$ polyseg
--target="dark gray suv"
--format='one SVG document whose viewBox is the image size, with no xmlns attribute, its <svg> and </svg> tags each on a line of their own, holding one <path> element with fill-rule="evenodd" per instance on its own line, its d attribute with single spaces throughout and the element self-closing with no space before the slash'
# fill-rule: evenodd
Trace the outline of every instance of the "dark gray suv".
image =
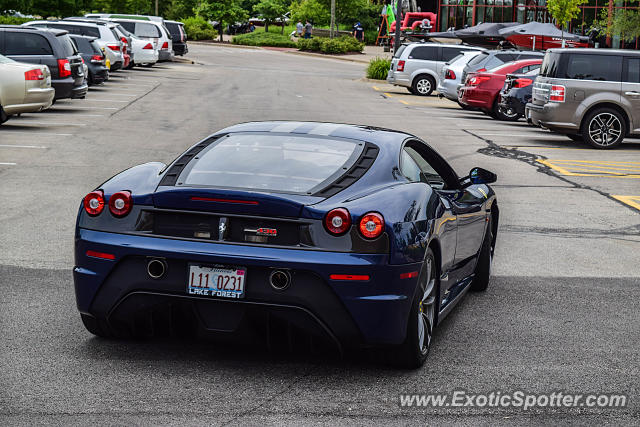
<svg viewBox="0 0 640 427">
<path fill-rule="evenodd" d="M 8 26 L 0 26 L 0 54 L 19 62 L 22 62 L 47 65 L 51 73 L 51 84 L 55 91 L 54 100 L 65 98 L 84 98 L 88 89 L 84 74 L 83 61 L 71 39 L 67 36 L 67 31 L 43 29 L 6 25 Z"/>
<path fill-rule="evenodd" d="M 532 101 L 526 108 L 527 119 L 534 124 L 568 136 L 573 140 L 586 142 L 596 148 L 611 148 L 620 144 L 627 135 L 640 134 L 640 52 L 628 50 L 590 49 L 551 49 L 547 51 L 533 88 Z"/>
</svg>

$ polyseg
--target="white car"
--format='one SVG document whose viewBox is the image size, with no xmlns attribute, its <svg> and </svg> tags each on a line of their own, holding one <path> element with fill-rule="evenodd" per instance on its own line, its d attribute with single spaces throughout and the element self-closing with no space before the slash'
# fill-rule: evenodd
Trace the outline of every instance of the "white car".
<svg viewBox="0 0 640 427">
<path fill-rule="evenodd" d="M 126 29 L 130 33 L 134 34 L 137 37 L 152 42 L 155 49 L 159 50 L 159 61 L 169 61 L 173 60 L 174 54 L 172 47 L 172 39 L 170 34 L 162 23 L 154 20 L 131 19 L 117 18 L 109 18 L 110 21 L 116 22 Z"/>
<path fill-rule="evenodd" d="M 471 59 L 478 55 L 481 51 L 464 51 L 443 66 L 442 71 L 437 88 L 439 94 L 453 101 L 458 101 L 458 89 L 462 83 L 461 80 L 464 68 Z"/>
</svg>

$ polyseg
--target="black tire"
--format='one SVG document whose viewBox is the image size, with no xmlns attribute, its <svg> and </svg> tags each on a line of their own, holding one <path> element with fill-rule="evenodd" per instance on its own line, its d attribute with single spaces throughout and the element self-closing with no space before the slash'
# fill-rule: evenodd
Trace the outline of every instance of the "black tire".
<svg viewBox="0 0 640 427">
<path fill-rule="evenodd" d="M 470 290 L 477 292 L 485 291 L 488 287 L 490 279 L 493 254 L 493 229 L 492 225 L 493 221 L 493 217 L 490 217 L 480 251 L 474 274 L 474 278 L 470 287 Z"/>
<path fill-rule="evenodd" d="M 573 141 L 578 142 L 584 142 L 584 139 L 581 134 L 567 134 L 566 136 Z"/>
<path fill-rule="evenodd" d="M 521 116 L 514 110 L 506 110 L 500 106 L 499 102 L 495 102 L 493 110 L 493 117 L 499 120 L 513 122 L 518 120 Z"/>
<path fill-rule="evenodd" d="M 0 124 L 4 123 L 5 122 L 9 119 L 10 116 L 5 113 L 1 105 L 0 108 Z"/>
<path fill-rule="evenodd" d="M 415 95 L 416 94 L 413 88 L 414 87 L 406 87 L 406 88 L 410 93 Z"/>
<path fill-rule="evenodd" d="M 113 336 L 113 334 L 109 333 L 106 328 L 98 318 L 84 314 L 81 314 L 81 319 L 83 324 L 88 331 L 92 334 L 99 337 L 105 338 L 109 338 Z"/>
<path fill-rule="evenodd" d="M 621 144 L 626 134 L 626 123 L 624 117 L 616 110 L 604 107 L 596 109 L 587 115 L 583 121 L 581 128 L 581 134 L 585 142 L 598 149 L 608 149 L 613 148 Z"/>
<path fill-rule="evenodd" d="M 468 105 L 466 105 L 459 101 L 457 101 L 458 104 L 463 110 L 470 111 L 474 110 L 474 108 Z"/>
<path fill-rule="evenodd" d="M 429 75 L 424 74 L 416 77 L 412 83 L 412 87 L 415 95 L 422 96 L 428 96 L 432 93 L 435 88 L 435 79 Z"/>
<path fill-rule="evenodd" d="M 391 355 L 394 365 L 405 368 L 414 369 L 421 367 L 427 358 L 431 345 L 435 325 L 437 321 L 439 294 L 438 272 L 433 252 L 428 249 L 419 278 L 418 286 L 412 303 L 407 326 L 407 334 L 404 343 L 393 349 Z"/>
</svg>

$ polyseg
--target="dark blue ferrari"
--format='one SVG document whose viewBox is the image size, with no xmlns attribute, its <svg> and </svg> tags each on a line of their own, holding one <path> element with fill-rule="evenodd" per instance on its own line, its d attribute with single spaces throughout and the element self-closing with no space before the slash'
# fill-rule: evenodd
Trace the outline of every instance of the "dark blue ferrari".
<svg viewBox="0 0 640 427">
<path fill-rule="evenodd" d="M 150 336 L 166 331 L 217 332 L 241 336 L 248 331 L 317 337 L 345 346 L 388 348 L 398 363 L 412 368 L 422 365 L 429 351 L 434 328 L 469 289 L 479 291 L 487 289 L 499 217 L 495 194 L 487 184 L 497 180 L 493 173 L 476 167 L 463 179 L 427 143 L 407 133 L 365 126 L 306 122 L 256 122 L 233 126 L 215 133 L 187 150 L 168 166 L 160 163 L 141 164 L 115 176 L 84 197 L 77 219 L 74 278 L 77 303 L 84 324 L 90 332 L 101 337 Z"/>
</svg>

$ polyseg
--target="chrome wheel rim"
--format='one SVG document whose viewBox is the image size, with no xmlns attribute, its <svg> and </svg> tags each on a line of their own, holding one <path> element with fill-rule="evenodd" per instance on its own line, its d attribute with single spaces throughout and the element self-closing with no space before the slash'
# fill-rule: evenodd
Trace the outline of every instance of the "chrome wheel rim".
<svg viewBox="0 0 640 427">
<path fill-rule="evenodd" d="M 506 117 L 511 118 L 512 118 L 517 115 L 517 112 L 512 108 L 501 108 L 502 112 Z"/>
<path fill-rule="evenodd" d="M 424 94 L 428 94 L 431 90 L 431 84 L 429 80 L 427 79 L 422 79 L 417 82 L 416 87 L 419 93 Z"/>
<path fill-rule="evenodd" d="M 433 268 L 433 261 L 430 257 L 427 261 L 427 278 L 421 286 L 422 296 L 419 303 L 417 320 L 418 324 L 418 341 L 419 349 L 423 355 L 428 351 L 431 342 L 435 317 L 435 313 L 436 299 L 435 295 L 436 291 L 435 282 L 436 284 L 435 272 Z"/>
<path fill-rule="evenodd" d="M 592 141 L 601 146 L 608 146 L 614 144 L 621 136 L 623 127 L 621 122 L 616 115 L 609 113 L 601 113 L 593 117 L 589 124 L 589 135 Z"/>
</svg>

